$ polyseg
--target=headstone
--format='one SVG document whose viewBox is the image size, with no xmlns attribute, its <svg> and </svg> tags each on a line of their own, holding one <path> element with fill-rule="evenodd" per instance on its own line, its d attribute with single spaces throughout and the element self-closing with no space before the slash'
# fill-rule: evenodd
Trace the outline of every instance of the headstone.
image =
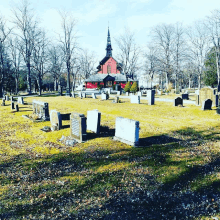
<svg viewBox="0 0 220 220">
<path fill-rule="evenodd" d="M 201 89 L 200 90 L 199 97 L 200 101 L 199 99 L 200 106 L 202 104 L 204 100 L 209 99 L 213 100 L 212 101 L 212 105 L 215 106 L 216 106 L 216 98 L 214 94 L 214 91 L 215 89 L 209 87 L 205 87 Z"/>
<path fill-rule="evenodd" d="M 5 97 L 6 102 L 7 101 L 9 101 L 9 96 L 7 94 Z"/>
<path fill-rule="evenodd" d="M 84 98 L 86 98 L 86 93 L 84 91 L 82 94 L 83 99 Z"/>
<path fill-rule="evenodd" d="M 101 95 L 101 99 L 103 100 L 107 100 L 107 94 L 103 93 Z"/>
<path fill-rule="evenodd" d="M 142 95 L 143 94 L 139 91 L 138 93 L 137 91 L 137 95 L 141 97 Z"/>
<path fill-rule="evenodd" d="M 96 99 L 96 94 L 94 93 L 92 93 L 92 98 L 95 99 Z"/>
<path fill-rule="evenodd" d="M 70 119 L 70 127 L 71 132 L 70 136 L 79 142 L 82 142 L 86 140 L 86 119 L 84 115 L 85 114 L 72 113 Z"/>
<path fill-rule="evenodd" d="M 24 104 L 23 97 L 18 97 L 17 103 L 20 104 L 24 105 L 22 104 Z"/>
<path fill-rule="evenodd" d="M 195 93 L 197 95 L 199 95 L 199 90 L 196 90 Z"/>
<path fill-rule="evenodd" d="M 155 90 L 147 90 L 147 93 L 148 105 L 154 105 L 155 99 Z"/>
<path fill-rule="evenodd" d="M 117 91 L 117 94 L 118 96 L 121 95 L 121 91 Z"/>
<path fill-rule="evenodd" d="M 117 117 L 116 120 L 115 131 L 115 135 L 114 140 L 118 140 L 124 143 L 134 146 L 138 146 L 139 142 L 139 121 L 137 121 L 121 117 Z"/>
<path fill-rule="evenodd" d="M 216 94 L 215 97 L 215 103 L 216 105 L 214 106 L 218 107 L 219 103 L 219 95 Z"/>
<path fill-rule="evenodd" d="M 2 103 L 1 106 L 5 106 L 5 99 L 2 99 Z"/>
<path fill-rule="evenodd" d="M 130 97 L 130 101 L 131 103 L 140 104 L 140 96 L 137 95 L 133 95 Z"/>
<path fill-rule="evenodd" d="M 182 93 L 182 99 L 188 100 L 189 98 L 189 97 L 188 93 L 184 93 L 183 95 Z"/>
<path fill-rule="evenodd" d="M 15 109 L 14 104 L 14 102 L 11 102 L 11 110 L 14 110 Z"/>
<path fill-rule="evenodd" d="M 33 107 L 33 113 L 37 115 L 38 115 L 39 118 L 43 120 L 49 120 L 49 104 L 45 102 L 35 100 L 34 99 L 32 103 Z"/>
<path fill-rule="evenodd" d="M 111 93 L 111 88 L 106 88 L 106 92 L 110 95 Z"/>
<path fill-rule="evenodd" d="M 126 92 L 126 96 L 129 96 L 129 92 Z"/>
<path fill-rule="evenodd" d="M 82 98 L 82 92 L 79 92 L 78 94 L 79 98 L 83 99 Z"/>
<path fill-rule="evenodd" d="M 14 100 L 13 96 L 10 97 L 12 103 Z"/>
<path fill-rule="evenodd" d="M 199 95 L 195 95 L 196 99 L 196 105 L 199 106 L 200 105 L 199 100 Z"/>
<path fill-rule="evenodd" d="M 117 95 L 115 98 L 115 103 L 120 103 L 119 97 Z"/>
<path fill-rule="evenodd" d="M 212 104 L 212 100 L 211 99 L 207 99 L 203 101 L 202 106 L 202 110 L 211 110 Z"/>
<path fill-rule="evenodd" d="M 19 111 L 19 107 L 17 103 L 15 106 L 15 110 L 18 112 Z"/>
<path fill-rule="evenodd" d="M 75 97 L 75 93 L 73 91 L 72 96 L 74 99 Z"/>
<path fill-rule="evenodd" d="M 60 130 L 62 127 L 62 120 L 60 112 L 59 112 L 55 110 L 51 110 L 50 115 L 51 129 L 52 131 L 56 130 Z"/>
<path fill-rule="evenodd" d="M 176 97 L 178 98 L 174 99 L 174 106 L 176 106 L 183 105 L 183 101 L 181 97 Z"/>
<path fill-rule="evenodd" d="M 98 110 L 90 110 L 92 111 L 87 111 L 87 130 L 93 131 L 94 133 L 99 134 L 100 130 L 101 114 Z"/>
</svg>

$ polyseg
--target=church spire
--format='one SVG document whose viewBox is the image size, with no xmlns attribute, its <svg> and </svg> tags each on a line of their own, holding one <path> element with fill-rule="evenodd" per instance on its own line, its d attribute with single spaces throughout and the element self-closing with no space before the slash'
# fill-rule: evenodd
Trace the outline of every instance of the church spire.
<svg viewBox="0 0 220 220">
<path fill-rule="evenodd" d="M 110 35 L 109 27 L 108 26 L 108 31 L 107 42 L 106 53 L 106 57 L 112 57 L 112 49 Z"/>
</svg>

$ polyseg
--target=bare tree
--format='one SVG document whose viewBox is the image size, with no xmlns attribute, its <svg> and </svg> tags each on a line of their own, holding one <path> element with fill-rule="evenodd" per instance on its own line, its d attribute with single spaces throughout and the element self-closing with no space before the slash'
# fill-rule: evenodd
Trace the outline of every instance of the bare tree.
<svg viewBox="0 0 220 220">
<path fill-rule="evenodd" d="M 37 27 L 37 22 L 35 18 L 31 8 L 30 9 L 30 5 L 27 0 L 23 0 L 21 4 L 17 7 L 13 9 L 14 18 L 13 22 L 18 30 L 19 31 L 18 35 L 20 39 L 19 41 L 20 43 L 20 48 L 22 56 L 27 68 L 27 81 L 28 91 L 30 95 L 32 91 L 31 78 L 31 57 L 33 52 L 35 40 L 39 34 L 39 30 Z"/>
<path fill-rule="evenodd" d="M 173 67 L 172 69 L 173 56 L 172 58 L 174 40 L 175 34 L 175 29 L 173 25 L 164 24 L 160 24 L 155 27 L 152 28 L 152 35 L 153 41 L 157 46 L 160 53 L 160 56 L 157 58 L 159 59 L 161 64 L 161 68 L 163 68 L 166 76 L 166 86 L 168 89 L 168 85 L 170 81 L 172 74 Z"/>
<path fill-rule="evenodd" d="M 47 51 L 48 41 L 46 38 L 45 33 L 43 30 L 38 36 L 38 41 L 34 44 L 32 60 L 33 60 L 33 68 L 36 72 L 36 78 L 38 86 L 39 94 L 40 96 L 42 92 L 42 84 L 43 76 L 49 71 L 47 63 L 48 59 L 48 55 Z"/>
<path fill-rule="evenodd" d="M 152 89 L 152 85 L 153 79 L 156 73 L 158 72 L 159 68 L 159 64 L 158 59 L 157 57 L 158 53 L 157 49 L 153 43 L 152 43 L 148 45 L 148 50 L 145 54 L 144 73 L 145 72 L 150 78 L 151 83 L 151 87 Z"/>
<path fill-rule="evenodd" d="M 5 20 L 1 17 L 0 18 L 0 97 L 2 97 L 4 93 L 4 87 L 5 73 L 4 69 L 6 65 L 5 61 L 6 59 L 6 42 L 7 38 L 11 32 L 11 29 L 7 29 Z"/>
<path fill-rule="evenodd" d="M 220 84 L 220 10 L 213 10 L 211 16 L 208 16 L 206 20 L 205 25 L 208 30 L 209 36 L 211 41 L 214 46 L 216 59 L 217 71 L 218 80 L 218 84 Z"/>
<path fill-rule="evenodd" d="M 77 40 L 75 28 L 76 26 L 76 21 L 71 14 L 69 14 L 66 12 L 60 12 L 61 20 L 61 24 L 62 32 L 59 36 L 59 42 L 61 43 L 61 47 L 63 51 L 64 55 L 64 61 L 66 66 L 67 74 L 67 82 L 66 95 L 67 95 L 71 96 L 70 89 L 70 77 L 73 73 L 73 69 L 75 62 L 75 52 L 77 48 Z"/>
<path fill-rule="evenodd" d="M 132 32 L 127 28 L 126 27 L 124 33 L 117 38 L 115 40 L 119 50 L 117 55 L 117 59 L 122 65 L 122 70 L 126 77 L 134 78 L 135 77 L 138 70 L 139 70 L 140 66 L 138 62 L 140 57 L 141 51 L 139 47 L 136 43 L 135 41 L 135 37 L 134 32 Z"/>
<path fill-rule="evenodd" d="M 194 65 L 197 67 L 198 79 L 198 88 L 201 88 L 201 78 L 203 74 L 205 68 L 204 64 L 205 58 L 209 48 L 209 41 L 207 33 L 207 30 L 202 22 L 195 22 L 193 26 L 188 28 L 187 35 L 188 35 L 189 53 L 190 58 L 194 61 Z"/>
<path fill-rule="evenodd" d="M 185 32 L 183 27 L 181 23 L 176 23 L 174 27 L 174 32 L 173 51 L 173 65 L 174 73 L 175 87 L 175 91 L 177 91 L 177 89 L 179 86 L 179 76 L 181 71 L 181 67 L 182 67 L 184 63 L 184 59 L 186 58 L 186 47 L 185 36 Z"/>
<path fill-rule="evenodd" d="M 11 37 L 10 41 L 9 50 L 10 52 L 12 65 L 13 73 L 15 80 L 15 94 L 18 94 L 19 80 L 20 73 L 21 61 L 21 55 L 20 51 L 17 37 L 13 39 Z"/>
<path fill-rule="evenodd" d="M 60 84 L 60 78 L 62 74 L 63 64 L 63 53 L 60 47 L 58 46 L 53 46 L 53 47 L 49 49 L 48 59 L 49 65 L 50 73 L 52 76 L 54 80 L 54 91 L 57 91 L 58 87 L 58 84 Z"/>
</svg>

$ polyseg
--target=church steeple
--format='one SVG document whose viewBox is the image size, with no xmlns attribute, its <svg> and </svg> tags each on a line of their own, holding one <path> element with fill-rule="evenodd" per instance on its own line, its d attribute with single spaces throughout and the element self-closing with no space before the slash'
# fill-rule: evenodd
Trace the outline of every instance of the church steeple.
<svg viewBox="0 0 220 220">
<path fill-rule="evenodd" d="M 106 53 L 106 57 L 112 57 L 112 49 L 110 35 L 109 27 L 108 30 L 107 42 Z"/>
</svg>

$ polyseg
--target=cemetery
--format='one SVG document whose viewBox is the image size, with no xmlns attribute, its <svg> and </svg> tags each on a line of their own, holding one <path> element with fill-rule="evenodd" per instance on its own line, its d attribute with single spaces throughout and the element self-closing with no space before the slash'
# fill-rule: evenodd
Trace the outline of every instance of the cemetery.
<svg viewBox="0 0 220 220">
<path fill-rule="evenodd" d="M 93 94 L 82 97 L 25 97 L 24 101 L 29 104 L 25 105 L 19 104 L 19 111 L 14 110 L 17 103 L 8 99 L 4 99 L 5 105 L 0 108 L 1 123 L 0 128 L 1 144 L 0 149 L 1 159 L 1 175 L 4 179 L 0 195 L 4 200 L 3 206 L 5 210 L 15 209 L 17 213 L 26 213 L 20 211 L 30 203 L 35 205 L 28 208 L 35 214 L 34 207 L 41 213 L 42 209 L 49 217 L 48 209 L 62 207 L 62 200 L 71 198 L 73 194 L 77 195 L 75 201 L 80 201 L 81 205 L 78 209 L 82 216 L 87 209 L 96 208 L 95 201 L 100 198 L 103 202 L 100 212 L 104 213 L 107 208 L 107 204 L 113 204 L 119 192 L 127 199 L 136 195 L 146 203 L 151 201 L 148 195 L 143 194 L 143 190 L 148 192 L 158 206 L 164 203 L 171 197 L 178 201 L 181 197 L 171 195 L 170 190 L 175 184 L 179 184 L 180 190 L 191 189 L 196 192 L 201 190 L 200 182 L 210 190 L 218 186 L 211 184 L 219 181 L 218 176 L 202 169 L 212 162 L 218 170 L 217 160 L 219 153 L 220 116 L 216 112 L 216 107 L 212 105 L 212 100 L 205 97 L 204 104 L 196 106 L 196 95 L 190 95 L 188 99 L 193 100 L 194 104 L 189 104 L 180 97 L 175 101 L 179 95 L 169 95 L 165 97 L 173 102 L 157 101 L 161 96 L 155 94 L 149 93 L 150 98 L 144 97 L 132 103 L 133 96 L 122 95 L 118 97 L 117 94 L 110 94 L 108 99 L 102 94 L 97 94 L 95 99 Z M 21 116 L 30 114 L 34 111 L 46 119 L 37 123 Z M 192 196 L 192 201 L 199 199 L 202 202 L 206 201 L 206 191 L 202 191 L 201 195 Z M 79 203 L 70 201 L 65 208 L 68 214 L 72 208 L 77 209 Z M 154 190 L 162 193 L 160 198 L 155 197 Z M 44 127 L 52 128 L 49 132 L 42 132 Z M 175 103 L 182 106 L 182 108 L 176 108 Z M 125 201 L 121 200 L 122 205 L 126 205 Z M 209 204 L 216 205 L 215 200 Z M 173 203 L 170 208 L 176 208 Z M 202 178 L 205 171 L 206 178 Z M 15 198 L 20 200 L 13 200 L 8 198 Z M 43 204 L 48 204 L 46 209 Z M 114 101 L 120 98 L 120 102 Z M 9 204 L 8 209 L 5 203 Z M 6 164 L 11 164 L 9 168 Z M 150 211 L 150 207 L 146 209 Z"/>
</svg>

